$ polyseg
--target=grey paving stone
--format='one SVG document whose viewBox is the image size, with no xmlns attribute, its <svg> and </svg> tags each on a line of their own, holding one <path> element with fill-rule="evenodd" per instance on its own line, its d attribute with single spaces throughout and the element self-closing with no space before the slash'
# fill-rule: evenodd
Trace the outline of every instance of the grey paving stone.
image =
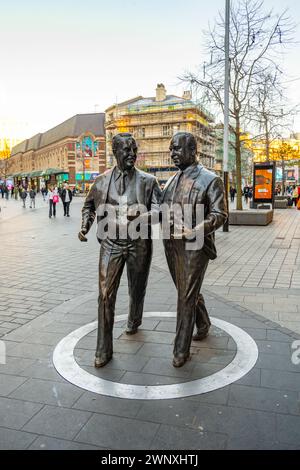
<svg viewBox="0 0 300 470">
<path fill-rule="evenodd" d="M 51 404 L 59 407 L 72 406 L 77 400 L 83 392 L 82 390 L 68 383 L 64 383 L 47 380 L 36 379 L 28 379 L 26 383 L 18 388 L 11 396 L 14 398 L 32 401 L 38 403 Z"/>
<path fill-rule="evenodd" d="M 254 340 L 266 340 L 267 338 L 267 329 L 255 328 L 250 328 L 244 327 L 243 330 L 247 332 Z"/>
<path fill-rule="evenodd" d="M 125 341 L 133 341 L 162 344 L 172 344 L 174 341 L 174 334 L 165 332 L 154 331 L 144 330 L 139 330 L 137 334 L 133 335 L 125 335 L 127 334 L 122 335 L 120 339 L 122 339 Z"/>
<path fill-rule="evenodd" d="M 91 413 L 81 411 L 72 409 L 61 408 L 59 407 L 46 406 L 27 423 L 23 430 L 41 435 L 42 435 L 69 440 L 73 439 L 87 422 L 91 415 Z"/>
<path fill-rule="evenodd" d="M 106 369 L 113 369 L 124 370 L 134 372 L 141 372 L 148 362 L 149 359 L 146 357 L 138 354 L 134 355 L 130 354 L 122 354 L 114 353 L 112 361 L 107 364 Z"/>
<path fill-rule="evenodd" d="M 124 340 L 120 340 L 116 341 L 115 340 L 113 345 L 114 353 L 136 354 L 138 351 L 140 355 L 140 350 L 143 345 L 143 343 L 138 341 L 126 341 L 126 339 Z"/>
<path fill-rule="evenodd" d="M 202 378 L 212 375 L 221 370 L 224 366 L 220 364 L 215 364 L 211 363 L 205 364 L 207 363 L 196 363 L 194 367 L 192 373 L 189 379 Z"/>
<path fill-rule="evenodd" d="M 285 415 L 277 415 L 277 436 L 279 441 L 288 444 L 293 445 L 295 449 L 300 449 L 300 417 Z"/>
<path fill-rule="evenodd" d="M 16 358 L 8 356 L 6 358 L 6 364 L 0 364 L 0 374 L 19 375 L 20 375 L 20 372 L 30 365 L 34 364 L 35 360 L 31 359 L 23 358 Z"/>
<path fill-rule="evenodd" d="M 229 437 L 227 444 L 227 450 L 252 450 L 256 451 L 263 450 L 272 450 L 276 451 L 281 450 L 294 450 L 300 447 L 294 446 L 287 444 L 281 443 L 275 440 L 267 440 L 267 435 L 265 440 L 256 439 L 254 435 L 254 437 L 246 440 L 242 437 Z"/>
<path fill-rule="evenodd" d="M 225 387 L 214 391 L 199 395 L 192 396 L 190 397 L 186 397 L 185 400 L 190 401 L 195 401 L 199 403 L 207 404 L 226 405 L 228 401 L 229 391 L 229 387 Z"/>
<path fill-rule="evenodd" d="M 53 322 L 43 327 L 43 331 L 45 332 L 56 333 L 61 333 L 66 335 L 77 329 L 80 326 L 77 324 L 63 323 L 57 322 Z"/>
<path fill-rule="evenodd" d="M 36 439 L 36 435 L 25 432 L 18 431 L 5 428 L 0 428 L 0 450 L 23 450 L 28 448 L 32 442 Z"/>
<path fill-rule="evenodd" d="M 43 405 L 29 402 L 16 400 L 9 398 L 0 398 L 0 426 L 8 428 L 17 429 L 21 429 L 35 414 L 41 410 Z"/>
<path fill-rule="evenodd" d="M 234 318 L 230 319 L 230 321 L 237 326 L 242 327 L 240 328 L 246 327 L 251 328 L 266 329 L 266 327 L 264 323 L 251 318 Z"/>
<path fill-rule="evenodd" d="M 21 344 L 17 344 L 11 345 L 12 341 L 6 343 L 7 345 L 7 355 L 14 357 L 28 358 L 35 359 L 46 359 L 53 355 L 53 347 L 47 345 L 31 344 L 27 344 L 25 343 Z"/>
<path fill-rule="evenodd" d="M 24 376 L 30 378 L 35 378 L 39 379 L 57 381 L 62 381 L 60 382 L 66 381 L 58 373 L 54 367 L 52 361 L 45 361 L 39 360 L 32 363 L 27 367 L 24 367 L 19 373 L 19 375 Z"/>
<path fill-rule="evenodd" d="M 273 341 L 286 342 L 290 344 L 291 342 L 291 336 L 285 334 L 280 331 L 271 329 L 268 329 L 267 332 L 267 339 Z"/>
<path fill-rule="evenodd" d="M 299 365 L 293 364 L 291 360 L 291 356 L 287 355 L 276 355 L 260 353 L 258 359 L 257 363 L 257 367 L 264 369 L 268 369 L 272 370 L 274 374 L 279 373 L 275 371 L 282 371 L 299 372 Z"/>
<path fill-rule="evenodd" d="M 156 328 L 160 321 L 159 317 L 157 318 L 144 318 L 140 327 L 140 330 L 155 330 L 158 328 Z"/>
<path fill-rule="evenodd" d="M 119 382 L 121 378 L 125 373 L 127 371 L 115 369 L 109 369 L 105 367 L 103 368 L 97 369 L 93 366 L 90 365 L 88 366 L 85 365 L 81 367 L 84 369 L 91 374 L 101 378 L 115 382 Z M 92 362 L 88 363 L 91 364 L 94 362 L 90 363 Z M 81 366 L 81 362 L 80 365 Z"/>
<path fill-rule="evenodd" d="M 278 390 L 283 390 L 281 389 L 293 391 L 299 392 L 300 388 L 300 375 L 299 373 L 283 371 L 277 371 L 277 373 L 272 370 L 261 369 L 261 383 L 262 387 L 274 388 Z"/>
<path fill-rule="evenodd" d="M 193 424 L 196 426 L 201 426 L 204 432 L 208 431 L 224 433 L 230 436 L 243 436 L 245 441 L 253 436 L 257 436 L 257 438 L 262 440 L 271 439 L 276 440 L 276 429 L 275 414 L 266 412 L 218 405 L 199 404 L 198 408 L 195 415 Z"/>
<path fill-rule="evenodd" d="M 167 332 L 175 334 L 176 329 L 176 325 L 174 321 L 165 321 L 165 320 L 159 322 L 155 329 L 158 331 L 165 332 Z"/>
<path fill-rule="evenodd" d="M 57 345 L 61 339 L 65 336 L 63 333 L 38 332 L 34 333 L 34 334 L 26 338 L 25 343 L 33 344 L 37 344 L 53 346 Z"/>
<path fill-rule="evenodd" d="M 192 362 L 210 363 L 227 365 L 232 361 L 236 354 L 236 351 L 231 350 L 213 349 L 205 348 L 197 349 L 191 348 L 192 358 Z"/>
<path fill-rule="evenodd" d="M 145 373 L 157 375 L 165 375 L 171 377 L 181 377 L 191 379 L 191 375 L 194 376 L 198 376 L 193 374 L 194 368 L 195 367 L 192 361 L 188 361 L 182 368 L 174 368 L 171 358 L 169 359 L 153 358 L 149 358 L 142 370 L 142 373 Z"/>
<path fill-rule="evenodd" d="M 295 414 L 300 414 L 300 403 L 297 392 L 288 392 L 281 390 L 272 390 L 268 388 L 256 387 L 251 387 L 233 384 L 230 388 L 229 398 L 228 402 L 229 406 L 237 406 L 247 409 L 254 409 L 266 411 L 272 411 L 276 413 Z M 284 388 L 284 383 L 281 387 Z"/>
<path fill-rule="evenodd" d="M 86 444 L 82 444 L 62 439 L 58 439 L 45 436 L 39 436 L 30 446 L 27 450 L 79 450 L 105 450 L 102 448 Z"/>
<path fill-rule="evenodd" d="M 94 414 L 75 439 L 76 442 L 81 442 L 112 449 L 116 449 L 120 450 L 124 449 L 129 450 L 145 449 L 149 448 L 154 437 L 158 429 L 159 425 L 157 424 L 124 418 L 117 417 L 100 414 Z"/>
<path fill-rule="evenodd" d="M 169 400 L 145 401 L 144 400 L 143 405 L 137 415 L 137 419 L 163 424 L 187 427 L 193 427 L 195 417 L 199 408 L 199 402 L 189 400 L 182 398 L 183 399 Z"/>
<path fill-rule="evenodd" d="M 161 385 L 166 384 L 181 383 L 190 379 L 186 379 L 175 377 L 162 376 L 150 374 L 146 374 L 131 372 L 125 372 L 125 374 L 121 377 L 120 382 L 123 383 L 137 385 Z"/>
<path fill-rule="evenodd" d="M 103 396 L 89 392 L 85 392 L 73 406 L 74 408 L 86 411 L 101 413 L 109 415 L 119 416 L 131 418 L 135 418 L 143 403 L 139 400 L 134 400 L 118 399 L 106 396 Z"/>
<path fill-rule="evenodd" d="M 241 385 L 245 385 L 252 386 L 257 387 L 255 386 L 260 386 L 261 380 L 261 369 L 260 369 L 257 367 L 256 367 L 250 371 L 243 377 L 234 383 Z"/>
<path fill-rule="evenodd" d="M 0 396 L 6 396 L 16 389 L 27 380 L 25 377 L 16 376 L 12 375 L 0 374 Z"/>
<path fill-rule="evenodd" d="M 140 347 L 138 351 L 138 355 L 141 355 L 149 357 L 168 357 L 173 358 L 173 345 L 162 344 L 152 343 L 139 343 Z"/>
<path fill-rule="evenodd" d="M 173 450 L 184 450 L 188 449 L 191 450 L 195 449 L 200 450 L 220 450 L 226 448 L 227 437 L 225 434 L 206 432 L 201 431 L 201 429 L 185 429 L 178 427 L 166 425 L 161 425 L 151 445 L 150 449 Z"/>
<path fill-rule="evenodd" d="M 273 354 L 284 355 L 291 355 L 291 349 L 289 344 L 284 342 L 280 342 L 268 340 L 256 340 L 257 348 L 258 346 L 259 353 Z"/>
</svg>

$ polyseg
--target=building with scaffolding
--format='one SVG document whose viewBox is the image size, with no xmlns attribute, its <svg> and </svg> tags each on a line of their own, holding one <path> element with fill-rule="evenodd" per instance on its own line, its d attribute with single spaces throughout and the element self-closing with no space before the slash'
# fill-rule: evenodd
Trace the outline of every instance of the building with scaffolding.
<svg viewBox="0 0 300 470">
<path fill-rule="evenodd" d="M 179 131 L 185 131 L 193 133 L 197 139 L 199 159 L 203 165 L 209 169 L 214 170 L 215 141 L 212 132 L 213 116 L 199 103 L 192 100 L 192 96 L 190 92 L 185 91 L 182 97 L 167 94 L 163 84 L 157 84 L 156 97 L 145 98 L 141 96 L 110 107 L 106 111 L 106 148 L 107 166 L 111 167 L 114 163 L 112 149 L 112 139 L 115 134 L 122 132 L 130 132 L 136 139 L 138 146 L 138 155 L 137 166 L 142 169 L 155 175 L 162 184 L 177 171 L 170 158 L 169 145 L 171 137 Z"/>
</svg>

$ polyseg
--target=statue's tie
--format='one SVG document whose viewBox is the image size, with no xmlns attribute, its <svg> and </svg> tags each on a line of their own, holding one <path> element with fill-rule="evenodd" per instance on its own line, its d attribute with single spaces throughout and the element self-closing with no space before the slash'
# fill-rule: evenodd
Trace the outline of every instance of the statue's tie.
<svg viewBox="0 0 300 470">
<path fill-rule="evenodd" d="M 119 180 L 118 191 L 119 195 L 123 195 L 125 191 L 126 187 L 126 184 L 125 179 L 127 175 L 127 172 L 123 172 L 119 178 Z"/>
</svg>

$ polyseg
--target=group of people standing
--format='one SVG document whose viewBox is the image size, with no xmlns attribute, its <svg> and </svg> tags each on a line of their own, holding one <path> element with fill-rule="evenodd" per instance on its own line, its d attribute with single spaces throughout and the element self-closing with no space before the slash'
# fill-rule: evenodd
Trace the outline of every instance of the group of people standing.
<svg viewBox="0 0 300 470">
<path fill-rule="evenodd" d="M 248 200 L 252 201 L 253 193 L 252 187 L 246 185 L 243 189 L 242 191 L 242 195 L 244 196 L 246 204 L 247 202 L 248 204 Z M 231 203 L 232 201 L 233 203 L 235 199 L 235 195 L 237 194 L 237 191 L 235 187 L 234 186 L 230 186 L 230 191 L 229 189 Z"/>
<path fill-rule="evenodd" d="M 63 202 L 64 216 L 70 217 L 70 206 L 73 197 L 73 193 L 70 189 L 68 184 L 66 183 L 63 188 L 59 188 L 52 186 L 48 188 L 43 187 L 41 191 L 43 198 L 43 200 L 49 204 L 49 218 L 56 217 L 56 206 L 59 202 L 60 199 Z M 16 200 L 17 200 L 19 196 L 22 202 L 23 208 L 26 208 L 26 202 L 29 197 L 30 203 L 29 208 L 35 208 L 35 205 L 37 193 L 35 187 L 31 187 L 27 188 L 20 186 L 19 188 L 15 188 L 12 194 L 14 195 Z"/>
<path fill-rule="evenodd" d="M 73 195 L 72 191 L 69 188 L 69 186 L 66 182 L 63 189 L 59 189 L 56 187 L 49 187 L 47 197 L 49 204 L 49 218 L 56 217 L 56 206 L 60 198 L 62 202 L 64 210 L 64 216 L 70 217 L 70 205 L 72 201 Z"/>
</svg>

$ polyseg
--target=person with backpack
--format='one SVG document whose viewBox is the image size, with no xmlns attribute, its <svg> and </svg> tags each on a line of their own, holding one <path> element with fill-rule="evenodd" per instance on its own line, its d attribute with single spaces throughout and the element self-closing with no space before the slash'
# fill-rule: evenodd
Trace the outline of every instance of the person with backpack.
<svg viewBox="0 0 300 470">
<path fill-rule="evenodd" d="M 35 204 L 36 190 L 35 192 L 34 188 L 31 188 L 29 192 L 30 200 L 30 208 L 35 208 Z"/>
</svg>

